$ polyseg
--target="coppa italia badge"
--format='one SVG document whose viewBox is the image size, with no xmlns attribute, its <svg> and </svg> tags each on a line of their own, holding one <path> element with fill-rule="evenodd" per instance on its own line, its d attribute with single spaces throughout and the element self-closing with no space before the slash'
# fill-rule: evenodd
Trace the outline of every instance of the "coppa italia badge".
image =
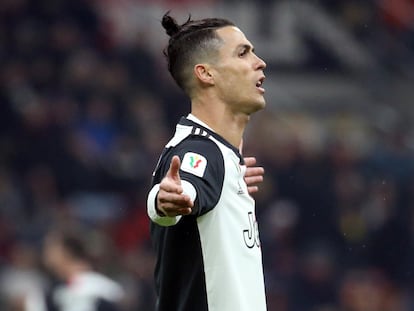
<svg viewBox="0 0 414 311">
<path fill-rule="evenodd" d="M 184 156 L 181 166 L 181 170 L 190 173 L 199 177 L 203 177 L 207 166 L 207 161 L 205 157 L 199 154 L 191 152 L 187 152 Z"/>
</svg>

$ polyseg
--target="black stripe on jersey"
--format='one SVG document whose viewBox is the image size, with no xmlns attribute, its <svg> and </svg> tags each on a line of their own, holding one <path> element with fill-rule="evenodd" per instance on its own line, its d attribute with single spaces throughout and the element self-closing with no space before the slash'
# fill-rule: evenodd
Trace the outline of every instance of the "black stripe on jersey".
<svg viewBox="0 0 414 311">
<path fill-rule="evenodd" d="M 152 239 L 157 255 L 157 261 L 155 269 L 155 279 L 158 298 L 156 306 L 156 311 L 208 311 L 208 306 L 204 266 L 201 245 L 196 216 L 184 216 L 176 225 L 169 227 L 161 227 L 151 222 L 151 233 Z"/>
</svg>

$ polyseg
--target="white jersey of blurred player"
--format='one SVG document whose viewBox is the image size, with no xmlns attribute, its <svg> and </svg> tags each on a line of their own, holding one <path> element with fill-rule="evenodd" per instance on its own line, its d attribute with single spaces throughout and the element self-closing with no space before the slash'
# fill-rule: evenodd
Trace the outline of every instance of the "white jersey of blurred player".
<svg viewBox="0 0 414 311">
<path fill-rule="evenodd" d="M 120 285 L 114 281 L 103 275 L 95 272 L 83 272 L 78 275 L 67 283 L 56 287 L 50 294 L 46 295 L 40 292 L 31 292 L 28 296 L 25 303 L 25 311 L 119 311 L 119 306 L 124 296 L 124 292 Z"/>
</svg>

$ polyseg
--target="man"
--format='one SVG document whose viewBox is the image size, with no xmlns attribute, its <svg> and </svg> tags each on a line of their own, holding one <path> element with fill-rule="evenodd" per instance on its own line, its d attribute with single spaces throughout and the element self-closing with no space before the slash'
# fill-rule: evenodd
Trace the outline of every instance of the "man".
<svg viewBox="0 0 414 311">
<path fill-rule="evenodd" d="M 77 235 L 70 233 L 52 232 L 47 235 L 44 244 L 44 258 L 45 266 L 64 283 L 52 289 L 51 293 L 44 295 L 40 292 L 33 292 L 27 298 L 25 311 L 120 311 L 124 292 L 120 285 L 102 274 L 93 271 L 89 254 L 86 246 L 83 240 Z"/>
<path fill-rule="evenodd" d="M 241 30 L 228 20 L 220 19 L 189 20 L 181 26 L 167 13 L 163 18 L 162 24 L 170 38 L 165 54 L 167 58 L 169 71 L 177 83 L 191 99 L 191 113 L 180 121 L 174 136 L 164 149 L 153 175 L 152 188 L 148 196 L 148 213 L 151 219 L 151 233 L 157 256 L 157 262 L 155 274 L 158 299 L 156 309 L 164 311 L 265 311 L 266 306 L 261 251 L 255 212 L 255 203 L 250 194 L 258 189 L 252 183 L 262 181 L 263 168 L 250 167 L 247 174 L 246 164 L 253 167 L 255 159 L 251 158 L 246 163 L 240 153 L 243 133 L 251 115 L 265 106 L 263 83 L 265 63 L 255 55 L 253 47 Z"/>
</svg>

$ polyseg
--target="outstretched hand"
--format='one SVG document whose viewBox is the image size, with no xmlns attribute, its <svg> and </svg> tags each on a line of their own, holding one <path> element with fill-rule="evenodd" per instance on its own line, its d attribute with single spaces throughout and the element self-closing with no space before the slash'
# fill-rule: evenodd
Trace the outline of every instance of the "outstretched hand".
<svg viewBox="0 0 414 311">
<path fill-rule="evenodd" d="M 264 168 L 262 167 L 255 166 L 257 162 L 255 157 L 245 157 L 244 160 L 246 166 L 246 170 L 245 174 L 244 179 L 247 185 L 249 195 L 258 192 L 259 188 L 256 184 L 263 182 Z"/>
<path fill-rule="evenodd" d="M 173 217 L 179 215 L 187 215 L 191 213 L 193 205 L 191 198 L 187 195 L 183 194 L 183 189 L 181 185 L 181 179 L 179 173 L 180 166 L 181 164 L 179 156 L 174 156 L 171 160 L 170 167 L 166 175 L 161 182 L 159 190 L 157 197 L 157 205 L 156 207 L 159 213 L 165 216 Z"/>
</svg>

